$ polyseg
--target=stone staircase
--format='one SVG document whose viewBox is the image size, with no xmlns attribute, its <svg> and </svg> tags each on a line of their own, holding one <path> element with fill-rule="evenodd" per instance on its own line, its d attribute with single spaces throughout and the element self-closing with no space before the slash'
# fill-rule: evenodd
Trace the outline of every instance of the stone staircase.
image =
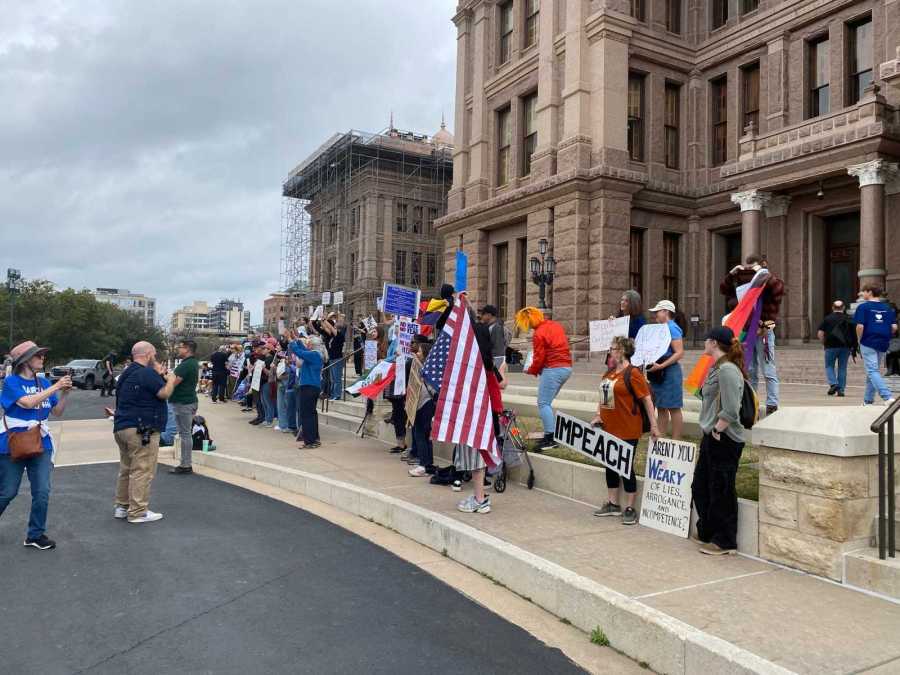
<svg viewBox="0 0 900 675">
<path fill-rule="evenodd" d="M 877 534 L 872 537 L 872 547 L 845 554 L 844 575 L 844 583 L 889 597 L 900 602 L 900 556 L 883 560 L 878 558 Z M 895 524 L 895 541 L 900 552 L 900 514 L 898 514 Z M 873 521 L 873 532 L 877 533 L 878 529 L 877 516 Z"/>
</svg>

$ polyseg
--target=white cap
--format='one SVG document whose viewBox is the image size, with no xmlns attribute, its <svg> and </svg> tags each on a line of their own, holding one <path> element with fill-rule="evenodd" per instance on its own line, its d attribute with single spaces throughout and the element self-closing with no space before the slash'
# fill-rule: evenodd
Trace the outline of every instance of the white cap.
<svg viewBox="0 0 900 675">
<path fill-rule="evenodd" d="M 648 311 L 655 312 L 661 310 L 667 310 L 673 314 L 675 314 L 676 310 L 675 304 L 669 300 L 661 300 L 653 307 Z"/>
</svg>

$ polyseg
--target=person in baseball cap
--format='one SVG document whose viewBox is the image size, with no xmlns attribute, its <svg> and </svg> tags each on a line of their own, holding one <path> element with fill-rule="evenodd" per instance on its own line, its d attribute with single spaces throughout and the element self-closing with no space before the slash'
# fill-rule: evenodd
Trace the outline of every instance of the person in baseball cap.
<svg viewBox="0 0 900 675">
<path fill-rule="evenodd" d="M 71 377 L 65 376 L 52 385 L 47 379 L 39 375 L 44 369 L 44 358 L 49 349 L 38 346 L 34 341 L 27 341 L 15 346 L 10 352 L 13 374 L 5 378 L 0 401 L 4 420 L 0 427 L 0 516 L 17 495 L 24 472 L 27 471 L 31 488 L 32 500 L 28 530 L 23 545 L 41 550 L 53 549 L 57 544 L 45 534 L 50 491 L 50 481 L 55 445 L 47 421 L 50 415 L 59 416 L 64 412 L 68 393 L 72 387 Z M 9 445 L 10 433 L 29 431 L 36 427 L 40 429 L 40 453 L 13 462 Z"/>
<path fill-rule="evenodd" d="M 647 367 L 646 374 L 652 390 L 658 418 L 658 425 L 663 436 L 677 440 L 681 438 L 683 427 L 683 376 L 680 362 L 684 355 L 683 330 L 675 320 L 676 312 L 676 305 L 671 300 L 660 300 L 649 311 L 655 314 L 656 322 L 668 326 L 671 339 L 670 345 L 661 358 Z"/>
</svg>

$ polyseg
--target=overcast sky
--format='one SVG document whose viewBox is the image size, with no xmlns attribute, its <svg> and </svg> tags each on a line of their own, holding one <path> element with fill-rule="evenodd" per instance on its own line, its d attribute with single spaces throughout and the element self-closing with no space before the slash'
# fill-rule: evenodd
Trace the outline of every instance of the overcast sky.
<svg viewBox="0 0 900 675">
<path fill-rule="evenodd" d="M 195 300 L 243 299 L 254 323 L 262 322 L 262 299 L 279 285 L 281 184 L 287 173 L 334 132 L 352 129 L 383 131 L 393 108 L 396 127 L 431 134 L 439 128 L 442 111 L 452 127 L 455 65 L 455 29 L 451 21 L 457 0 L 132 1 L 71 0 L 67 2 L 0 0 L 0 259 L 3 267 L 19 267 L 26 278 L 42 278 L 74 288 L 119 287 L 157 297 L 159 318 L 167 323 L 172 310 Z"/>
</svg>

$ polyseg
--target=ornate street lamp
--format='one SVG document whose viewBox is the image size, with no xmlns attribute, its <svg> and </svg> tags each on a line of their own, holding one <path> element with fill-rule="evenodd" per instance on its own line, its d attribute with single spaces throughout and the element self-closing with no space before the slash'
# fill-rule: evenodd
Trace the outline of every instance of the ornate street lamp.
<svg viewBox="0 0 900 675">
<path fill-rule="evenodd" d="M 533 283 L 537 284 L 539 291 L 539 309 L 546 309 L 545 297 L 546 293 L 546 287 L 552 285 L 555 272 L 555 260 L 553 256 L 547 256 L 548 241 L 545 238 L 538 241 L 540 258 L 534 257 L 530 258 L 530 269 Z"/>
</svg>

